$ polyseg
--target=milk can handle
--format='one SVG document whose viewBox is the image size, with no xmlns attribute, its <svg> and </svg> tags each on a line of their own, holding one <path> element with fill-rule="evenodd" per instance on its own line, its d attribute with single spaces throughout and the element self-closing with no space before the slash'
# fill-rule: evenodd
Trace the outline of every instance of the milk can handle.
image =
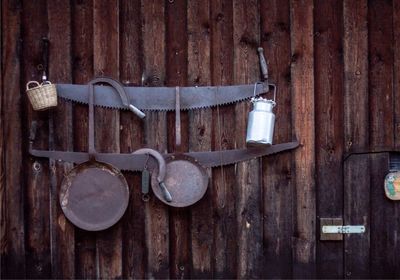
<svg viewBox="0 0 400 280">
<path fill-rule="evenodd" d="M 274 84 L 269 84 L 267 85 L 273 87 L 273 101 L 275 105 L 276 103 L 276 85 Z M 256 82 L 254 85 L 253 95 L 253 99 L 255 99 L 257 86 L 259 84 L 263 84 L 263 82 Z"/>
</svg>

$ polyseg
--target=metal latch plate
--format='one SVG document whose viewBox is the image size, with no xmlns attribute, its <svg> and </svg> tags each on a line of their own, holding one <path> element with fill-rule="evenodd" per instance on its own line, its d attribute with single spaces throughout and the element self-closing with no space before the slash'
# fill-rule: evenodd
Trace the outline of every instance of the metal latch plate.
<svg viewBox="0 0 400 280">
<path fill-rule="evenodd" d="M 343 218 L 320 218 L 320 241 L 342 241 L 344 234 L 360 234 L 365 233 L 366 229 L 364 225 L 343 225 Z"/>
<path fill-rule="evenodd" d="M 358 233 L 358 234 L 366 232 L 365 231 L 365 226 L 361 225 L 349 225 L 345 226 L 339 225 L 326 225 L 322 227 L 322 233 L 329 234 L 354 234 Z"/>
</svg>

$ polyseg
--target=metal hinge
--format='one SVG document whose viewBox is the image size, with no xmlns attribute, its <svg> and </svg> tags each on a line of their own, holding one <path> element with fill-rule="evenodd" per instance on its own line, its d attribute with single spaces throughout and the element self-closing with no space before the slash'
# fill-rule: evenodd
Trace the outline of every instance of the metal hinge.
<svg viewBox="0 0 400 280">
<path fill-rule="evenodd" d="M 365 226 L 361 225 L 357 225 L 337 226 L 326 226 L 326 225 L 322 227 L 322 233 L 329 234 L 345 234 L 364 233 L 365 231 Z"/>
</svg>

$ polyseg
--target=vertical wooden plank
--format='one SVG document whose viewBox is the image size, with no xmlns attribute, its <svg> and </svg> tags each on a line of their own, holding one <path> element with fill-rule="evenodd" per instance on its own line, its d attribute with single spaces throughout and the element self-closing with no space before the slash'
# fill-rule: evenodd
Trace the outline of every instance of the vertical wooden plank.
<svg viewBox="0 0 400 280">
<path fill-rule="evenodd" d="M 344 199 L 344 224 L 357 225 L 365 225 L 366 229 L 365 233 L 361 235 L 357 234 L 353 234 L 345 235 L 344 239 L 345 243 L 345 278 L 370 278 L 370 265 L 369 261 L 370 247 L 370 218 L 368 212 L 370 204 L 370 163 L 368 155 L 353 155 L 344 162 L 344 184 L 345 188 Z"/>
<path fill-rule="evenodd" d="M 123 226 L 123 278 L 128 279 L 145 279 L 146 265 L 145 224 L 145 205 L 141 198 L 140 179 L 140 173 L 126 173 L 125 176 L 130 187 L 130 200 L 128 208 L 122 220 Z M 120 57 L 120 78 L 123 83 L 129 85 L 140 85 L 143 66 L 141 38 L 141 19 L 140 0 L 130 1 L 120 0 L 120 40 L 121 44 Z M 121 133 L 120 139 L 122 153 L 130 153 L 143 146 L 143 121 L 128 111 L 121 111 L 120 115 Z"/>
<path fill-rule="evenodd" d="M 73 74 L 74 83 L 80 84 L 84 84 L 93 78 L 93 5 L 92 1 L 88 1 L 72 0 L 72 32 Z M 76 277 L 79 278 L 91 279 L 96 278 L 96 234 L 88 232 L 75 228 L 75 239 Z M 86 105 L 74 104 L 73 120 L 74 134 L 73 142 L 75 151 L 88 151 L 88 129 L 87 125 L 88 121 L 88 108 Z"/>
<path fill-rule="evenodd" d="M 23 177 L 23 153 L 22 148 L 23 134 L 22 130 L 21 93 L 20 81 L 21 77 L 21 20 L 21 1 L 1 1 L 2 44 L 1 53 L 2 82 L 1 107 L 2 137 L 4 140 L 2 147 L 2 164 L 4 163 L 1 175 L 1 188 L 2 198 L 1 233 L 1 278 L 24 278 L 26 274 L 25 247 L 25 236 L 26 234 L 24 226 L 25 217 L 24 212 L 24 199 L 25 195 Z"/>
<path fill-rule="evenodd" d="M 168 86 L 184 86 L 187 82 L 187 7 L 185 0 L 166 1 L 166 59 L 166 82 Z M 181 279 L 190 278 L 191 269 L 189 261 L 189 253 L 190 249 L 189 238 L 189 225 L 190 211 L 186 209 L 171 208 L 169 212 L 170 216 L 170 277 Z M 175 140 L 176 133 L 175 128 L 175 112 L 168 112 L 168 131 L 173 133 L 168 133 L 168 152 L 182 152 L 188 150 L 188 111 L 180 111 L 181 123 L 181 145 L 176 147 Z"/>
<path fill-rule="evenodd" d="M 387 198 L 384 193 L 383 183 L 385 178 L 389 171 L 388 165 L 389 161 L 389 154 L 375 154 L 370 156 L 371 160 L 371 201 L 370 205 L 371 211 L 371 227 L 370 231 L 371 245 L 370 249 L 371 267 L 370 269 L 372 278 L 389 279 L 394 279 L 399 277 L 399 271 L 398 254 L 400 247 L 398 240 L 399 222 L 397 214 L 400 210 L 400 206 Z"/>
<path fill-rule="evenodd" d="M 214 257 L 212 265 L 214 271 L 212 275 L 216 278 L 235 278 L 237 262 L 236 259 L 236 246 L 237 242 L 236 235 L 235 196 L 233 191 L 235 186 L 234 166 L 225 166 L 227 167 L 214 168 L 212 176 L 214 216 L 214 240 L 213 253 Z M 233 84 L 233 15 L 233 10 L 232 1 L 215 0 L 217 1 L 211 1 L 211 17 L 212 21 L 211 28 L 211 45 L 212 83 L 215 85 L 229 85 Z M 234 106 L 221 106 L 213 109 L 212 149 L 217 150 L 230 149 L 234 148 L 235 127 L 234 118 Z"/>
<path fill-rule="evenodd" d="M 165 79 L 165 13 L 164 1 L 158 0 L 147 1 L 142 0 L 142 27 L 143 41 L 144 73 L 145 83 L 151 86 L 159 86 L 164 85 Z M 168 211 L 168 207 L 161 202 L 153 195 L 150 200 L 146 205 L 146 212 L 145 216 L 146 222 L 147 271 L 146 277 L 151 278 L 169 278 L 169 226 L 168 222 L 169 218 Z M 167 151 L 167 121 L 165 112 L 147 112 L 145 123 L 145 139 L 146 145 L 163 153 Z"/>
<path fill-rule="evenodd" d="M 400 111 L 395 108 L 400 108 L 400 0 L 393 0 L 393 36 L 394 40 L 393 44 L 394 58 L 393 82 L 394 98 L 394 144 L 396 149 L 400 149 Z M 400 228 L 400 212 L 399 205 L 398 205 L 395 213 L 395 217 L 397 217 L 397 228 Z M 395 278 L 400 278 L 400 266 L 396 266 Z M 395 259 L 396 263 L 400 263 L 400 254 L 396 254 Z M 396 242 L 397 248 L 400 243 L 400 234 L 397 234 L 397 238 Z"/>
<path fill-rule="evenodd" d="M 237 181 L 235 190 L 236 200 L 237 238 L 238 238 L 237 253 L 238 262 L 237 273 L 237 278 L 259 278 L 261 275 L 261 266 L 263 258 L 262 253 L 262 219 L 261 214 L 262 196 L 262 187 L 259 172 L 259 159 L 252 159 L 254 160 L 237 164 L 236 181 Z M 234 47 L 234 80 L 235 84 L 253 83 L 257 81 L 260 75 L 257 52 L 259 45 L 259 10 L 258 1 L 233 1 Z M 249 102 L 240 102 L 235 107 L 235 143 L 238 148 L 242 148 L 246 146 L 245 140 L 246 136 L 247 118 L 249 112 L 251 108 Z"/>
<path fill-rule="evenodd" d="M 393 39 L 393 5 L 392 1 L 369 1 L 368 13 L 369 49 L 369 87 L 370 117 L 370 146 L 375 147 L 383 146 L 390 147 L 395 145 L 394 122 L 395 112 L 393 90 L 393 48 L 394 44 Z M 370 205 L 371 221 L 371 244 L 370 248 L 371 276 L 375 278 L 396 278 L 396 268 L 398 265 L 396 258 L 400 249 L 397 240 L 399 225 L 395 219 L 399 206 L 386 198 L 384 194 L 383 183 L 385 177 L 388 172 L 388 154 L 383 154 L 379 155 L 371 155 L 371 201 Z"/>
<path fill-rule="evenodd" d="M 285 153 L 263 158 L 262 163 L 262 168 L 264 192 L 263 199 L 264 231 L 264 253 L 265 259 L 263 277 L 270 278 L 292 278 L 292 272 L 292 203 L 292 184 L 291 153 Z M 292 136 L 291 127 L 290 69 L 290 12 L 289 1 L 271 0 L 267 1 L 260 1 L 261 31 L 262 44 L 268 64 L 271 81 L 277 84 L 277 105 L 275 109 L 276 119 L 274 138 L 275 143 L 290 142 Z"/>
<path fill-rule="evenodd" d="M 369 140 L 368 123 L 369 119 L 368 112 L 368 54 L 367 1 L 344 1 L 343 11 L 344 37 L 343 35 L 344 71 L 344 128 L 345 152 L 360 148 L 367 148 L 369 144 Z M 368 278 L 370 266 L 369 251 L 369 166 L 368 156 L 351 156 L 344 164 L 344 224 L 364 224 L 368 231 L 362 235 L 353 235 L 345 236 L 344 243 L 345 250 L 344 257 L 344 271 L 345 277 L 352 278 Z M 354 178 L 360 178 L 358 181 Z"/>
<path fill-rule="evenodd" d="M 393 36 L 394 40 L 393 44 L 394 58 L 394 70 L 393 75 L 394 79 L 393 83 L 394 95 L 394 108 L 400 108 L 400 0 L 393 0 Z M 396 148 L 400 148 L 400 111 L 395 109 L 394 110 L 394 134 L 395 140 L 394 138 Z"/>
<path fill-rule="evenodd" d="M 48 161 L 34 158 L 25 161 L 24 172 L 23 172 L 26 185 L 25 228 L 27 232 L 26 245 L 26 275 L 32 278 L 51 278 L 51 267 L 49 219 L 49 172 Z M 45 0 L 39 1 L 23 1 L 22 24 L 23 36 L 24 40 L 23 49 L 24 67 L 22 80 L 23 84 L 30 80 L 34 80 L 41 81 L 41 74 L 40 67 L 42 63 L 42 38 L 46 36 L 48 31 L 47 14 L 47 5 Z M 34 112 L 27 98 L 24 98 L 25 103 L 23 107 L 25 114 L 25 124 L 24 128 L 27 130 L 32 120 L 38 121 L 38 131 L 35 143 L 36 148 L 48 149 L 48 112 Z M 11 151 L 13 152 L 18 151 L 17 147 Z M 29 131 L 25 131 L 25 138 Z"/>
<path fill-rule="evenodd" d="M 72 168 L 72 164 L 59 162 L 50 159 L 50 174 L 51 178 L 50 201 L 51 258 L 52 262 L 52 277 L 65 279 L 70 278 L 75 278 L 75 243 L 74 228 L 72 224 L 67 221 L 59 205 L 59 187 L 65 175 Z M 69 2 L 61 1 L 52 1 L 47 3 L 48 24 L 49 28 L 48 38 L 50 43 L 49 56 L 49 64 L 48 77 L 51 82 L 56 83 L 72 83 L 71 52 L 71 8 Z M 57 108 L 50 113 L 49 125 L 50 149 L 69 151 L 73 151 L 72 109 L 72 104 L 69 102 L 59 102 Z"/>
<path fill-rule="evenodd" d="M 370 146 L 375 147 L 379 146 L 392 147 L 394 143 L 393 122 L 394 115 L 393 98 L 393 29 L 393 21 L 392 1 L 388 1 L 370 0 L 368 8 L 368 24 L 369 64 L 369 104 L 371 113 L 370 116 Z"/>
<path fill-rule="evenodd" d="M 7 213 L 6 215 L 5 185 L 5 172 L 4 157 L 5 151 L 4 140 L 3 113 L 4 109 L 2 105 L 3 103 L 2 98 L 3 100 L 3 27 L 3 15 L 2 13 L 3 9 L 1 0 L 0 5 L 0 21 L 1 25 L 0 30 L 0 90 L 0 134 L 1 132 L 0 141 L 0 278 L 5 278 L 5 271 L 6 267 L 5 265 L 6 249 L 7 245 L 6 242 L 7 238 L 6 233 L 7 226 L 6 221 Z"/>
<path fill-rule="evenodd" d="M 342 89 L 343 85 L 342 26 L 342 1 L 315 1 L 314 13 L 315 81 L 315 86 L 316 128 L 316 155 L 317 215 L 322 218 L 341 218 L 343 214 L 343 170 L 342 166 L 343 142 L 343 94 Z M 317 241 L 317 272 L 318 278 L 343 278 L 343 242 L 336 242 Z"/>
<path fill-rule="evenodd" d="M 97 76 L 109 76 L 118 79 L 119 75 L 119 1 L 102 1 L 93 1 L 93 34 L 94 74 Z M 108 229 L 98 233 L 97 238 L 96 250 L 98 263 L 97 264 L 98 278 L 122 278 L 122 225 L 119 223 Z M 119 112 L 116 110 L 111 110 L 100 108 L 95 109 L 96 120 L 95 124 L 96 138 L 96 146 L 98 151 L 111 152 L 120 152 L 120 125 Z"/>
<path fill-rule="evenodd" d="M 210 23 L 210 1 L 200 1 L 190 0 L 188 3 L 187 14 L 188 36 L 188 84 L 192 86 L 199 85 L 211 85 L 210 56 Z M 190 226 L 191 234 L 191 260 L 192 266 L 191 277 L 200 279 L 213 278 L 212 270 L 213 222 L 213 215 L 212 198 L 213 188 L 211 183 L 203 199 L 191 207 L 191 222 Z M 206 151 L 211 150 L 212 128 L 210 125 L 213 121 L 212 116 L 212 109 L 207 108 L 189 112 L 189 151 Z M 211 169 L 207 171 L 211 177 Z"/>
<path fill-rule="evenodd" d="M 297 278 L 306 278 L 315 277 L 316 273 L 315 242 L 316 220 L 315 214 L 316 207 L 315 182 L 314 178 L 315 174 L 315 136 L 314 127 L 315 123 L 314 100 L 313 29 L 313 1 L 291 1 L 291 40 L 292 62 L 291 67 L 292 89 L 292 119 L 293 133 L 299 139 L 301 146 L 294 153 L 294 165 L 296 176 L 294 182 L 294 206 L 293 211 L 294 227 L 293 250 L 293 276 Z"/>
</svg>

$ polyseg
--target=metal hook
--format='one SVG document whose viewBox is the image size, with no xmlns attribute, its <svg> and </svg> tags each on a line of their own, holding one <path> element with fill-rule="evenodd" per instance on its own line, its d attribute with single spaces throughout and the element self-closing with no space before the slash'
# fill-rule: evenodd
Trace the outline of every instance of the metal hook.
<svg viewBox="0 0 400 280">
<path fill-rule="evenodd" d="M 147 170 L 148 170 L 148 164 L 147 166 L 150 156 L 150 155 L 151 154 L 147 153 L 146 154 L 147 157 L 144 165 L 144 169 Z"/>
<path fill-rule="evenodd" d="M 48 69 L 49 51 L 49 39 L 46 37 L 42 37 L 42 77 L 42 82 L 48 81 L 47 80 L 48 76 Z"/>
</svg>

